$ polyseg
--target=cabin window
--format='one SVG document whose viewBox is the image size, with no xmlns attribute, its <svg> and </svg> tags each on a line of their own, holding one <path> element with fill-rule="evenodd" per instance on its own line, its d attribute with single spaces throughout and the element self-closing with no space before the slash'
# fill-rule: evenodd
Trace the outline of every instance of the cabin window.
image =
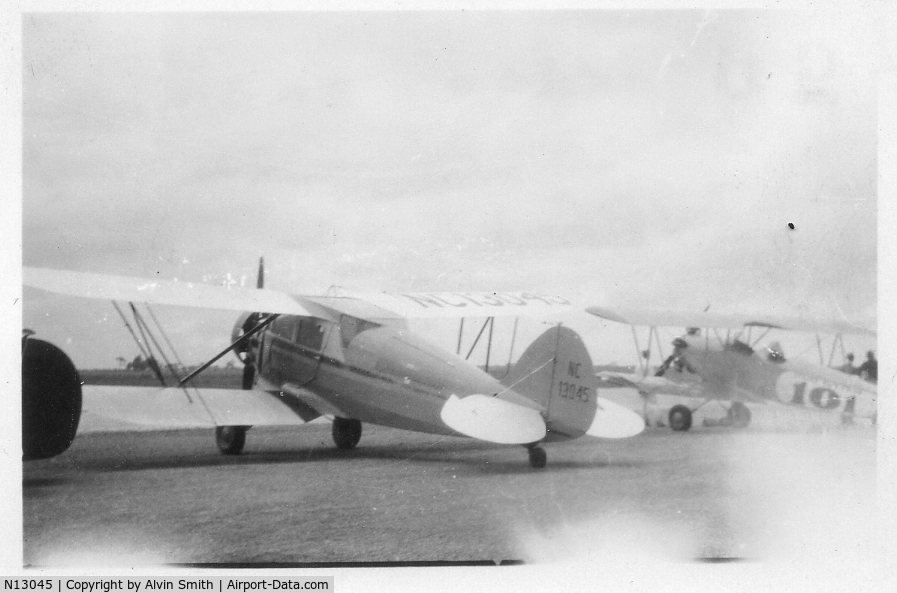
<svg viewBox="0 0 897 593">
<path fill-rule="evenodd" d="M 360 333 L 372 328 L 377 327 L 377 324 L 361 319 L 346 315 L 341 315 L 339 324 L 341 339 L 343 347 L 347 347 L 350 342 Z"/>
<path fill-rule="evenodd" d="M 293 316 L 280 316 L 271 323 L 270 330 L 274 335 L 290 341 L 295 340 L 296 331 L 300 322 L 300 318 Z"/>
<path fill-rule="evenodd" d="M 321 350 L 323 342 L 324 330 L 323 324 L 318 320 L 311 318 L 301 318 L 301 322 L 299 325 L 296 341 L 302 347 L 317 351 Z"/>
</svg>

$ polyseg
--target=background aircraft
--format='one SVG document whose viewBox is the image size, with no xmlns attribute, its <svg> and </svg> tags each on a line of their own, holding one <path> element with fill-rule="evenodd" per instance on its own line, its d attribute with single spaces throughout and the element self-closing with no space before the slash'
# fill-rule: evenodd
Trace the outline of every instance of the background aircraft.
<svg viewBox="0 0 897 593">
<path fill-rule="evenodd" d="M 241 453 L 250 426 L 266 424 L 302 424 L 325 414 L 333 418 L 332 436 L 337 448 L 353 448 L 360 440 L 363 422 L 429 433 L 466 436 L 497 443 L 525 445 L 532 467 L 544 467 L 548 458 L 540 443 L 590 436 L 618 438 L 641 433 L 645 423 L 635 412 L 597 396 L 597 381 L 588 352 L 576 332 L 559 325 L 547 330 L 529 346 L 505 378 L 498 380 L 459 357 L 434 346 L 408 330 L 405 318 L 545 316 L 571 309 L 571 303 L 562 297 L 530 293 L 421 293 L 309 296 L 294 296 L 264 288 L 261 264 L 256 290 L 25 267 L 24 284 L 47 291 L 83 297 L 128 301 L 140 334 L 150 330 L 133 303 L 156 304 L 244 311 L 234 327 L 233 343 L 195 371 L 181 379 L 178 386 L 159 390 L 152 398 L 127 409 L 130 421 L 148 424 L 163 422 L 169 427 L 214 426 L 218 448 L 225 454 Z M 27 335 L 23 340 L 23 402 L 26 458 L 48 457 L 65 450 L 74 438 L 80 413 L 80 382 L 73 364 L 60 349 Z M 193 377 L 232 350 L 244 360 L 243 390 L 190 388 Z"/>
<path fill-rule="evenodd" d="M 744 402 L 773 403 L 840 414 L 847 421 L 857 417 L 875 420 L 877 412 L 875 384 L 838 370 L 787 357 L 778 342 L 772 342 L 761 348 L 757 348 L 771 329 L 835 333 L 840 340 L 840 334 L 876 335 L 869 328 L 849 323 L 776 317 L 758 317 L 701 313 L 689 314 L 615 310 L 591 306 L 587 311 L 602 318 L 635 326 L 644 325 L 650 328 L 647 350 L 643 352 L 636 342 L 636 351 L 651 356 L 653 339 L 662 354 L 657 326 L 687 327 L 685 334 L 673 340 L 673 351 L 654 372 L 646 359 L 639 374 L 601 373 L 603 386 L 631 387 L 637 389 L 645 400 L 645 416 L 648 421 L 647 402 L 659 395 L 674 395 L 704 400 L 694 408 L 680 403 L 669 408 L 667 419 L 672 430 L 685 431 L 692 427 L 693 411 L 710 401 L 730 401 L 726 415 L 718 424 L 742 427 L 749 425 L 752 413 Z M 751 338 L 754 329 L 761 331 L 761 336 Z M 715 330 L 726 330 L 724 335 Z M 696 328 L 714 328 L 702 331 Z"/>
</svg>

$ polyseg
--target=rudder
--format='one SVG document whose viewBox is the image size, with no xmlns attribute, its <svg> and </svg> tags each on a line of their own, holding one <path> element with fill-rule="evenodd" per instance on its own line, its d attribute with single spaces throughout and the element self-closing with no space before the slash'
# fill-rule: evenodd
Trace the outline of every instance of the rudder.
<svg viewBox="0 0 897 593">
<path fill-rule="evenodd" d="M 572 439 L 583 435 L 591 426 L 598 406 L 597 397 L 597 381 L 587 349 L 578 334 L 571 329 L 558 325 L 546 331 L 527 348 L 504 381 L 505 385 L 540 405 L 544 411 L 547 430 L 546 441 Z"/>
</svg>

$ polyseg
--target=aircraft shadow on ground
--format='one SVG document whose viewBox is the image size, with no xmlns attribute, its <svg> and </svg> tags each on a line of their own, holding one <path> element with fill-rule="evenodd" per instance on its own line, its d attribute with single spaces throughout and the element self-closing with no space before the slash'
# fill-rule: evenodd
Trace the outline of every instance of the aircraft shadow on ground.
<svg viewBox="0 0 897 593">
<path fill-rule="evenodd" d="M 33 491 L 31 492 L 39 491 L 44 488 L 52 487 L 66 483 L 66 478 L 62 476 L 45 477 L 41 476 L 39 477 L 23 477 L 23 490 Z"/>
<path fill-rule="evenodd" d="M 571 460 L 568 453 L 563 459 L 551 460 L 553 446 L 546 446 L 550 460 L 545 470 L 535 470 L 529 466 L 527 451 L 522 447 L 496 445 L 474 441 L 455 441 L 448 445 L 433 444 L 417 445 L 363 445 L 351 450 L 342 450 L 326 446 L 273 450 L 250 450 L 240 455 L 229 456 L 210 451 L 199 454 L 184 451 L 166 452 L 156 457 L 148 457 L 144 451 L 93 458 L 83 453 L 69 453 L 65 463 L 60 465 L 61 473 L 80 472 L 107 472 L 228 466 L 257 466 L 283 464 L 338 462 L 350 463 L 361 460 L 373 460 L 420 465 L 447 464 L 479 474 L 490 474 L 494 475 L 606 468 L 606 467 L 627 468 L 641 467 L 649 462 L 627 458 L 613 458 L 603 455 L 594 455 L 578 460 Z M 23 484 L 28 489 L 50 485 L 64 477 L 29 476 L 26 469 Z M 515 453 L 508 457 L 509 450 Z"/>
</svg>

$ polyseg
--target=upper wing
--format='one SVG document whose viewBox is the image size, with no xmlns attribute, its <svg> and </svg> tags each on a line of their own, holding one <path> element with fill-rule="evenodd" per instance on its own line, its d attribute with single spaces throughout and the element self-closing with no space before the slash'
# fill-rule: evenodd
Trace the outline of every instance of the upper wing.
<svg viewBox="0 0 897 593">
<path fill-rule="evenodd" d="M 167 280 L 148 280 L 144 278 L 26 267 L 23 274 L 25 285 L 52 292 L 82 297 L 200 308 L 318 316 L 326 315 L 316 305 L 322 305 L 353 316 L 366 319 L 490 317 L 497 316 L 524 316 L 543 317 L 578 309 L 568 300 L 559 296 L 527 292 L 358 293 L 345 296 L 295 296 L 268 289 L 249 289 Z"/>
<path fill-rule="evenodd" d="M 82 297 L 212 309 L 304 315 L 310 315 L 309 310 L 288 294 L 266 289 L 231 288 L 198 283 L 163 280 L 148 280 L 143 278 L 24 267 L 23 274 L 25 285 L 51 292 Z"/>
<path fill-rule="evenodd" d="M 376 307 L 402 317 L 414 319 L 513 316 L 546 317 L 575 310 L 580 312 L 583 309 L 562 296 L 529 292 L 451 292 L 405 293 L 382 292 L 380 293 L 357 293 L 354 297 Z"/>
<path fill-rule="evenodd" d="M 702 312 L 676 312 L 628 309 L 614 309 L 596 306 L 586 308 L 589 313 L 612 321 L 633 325 L 656 326 L 665 327 L 669 326 L 707 328 L 709 327 L 738 329 L 751 326 L 796 331 L 872 335 L 876 333 L 869 323 L 856 323 L 846 320 L 824 320 L 807 318 L 758 315 L 723 314 Z"/>
</svg>

